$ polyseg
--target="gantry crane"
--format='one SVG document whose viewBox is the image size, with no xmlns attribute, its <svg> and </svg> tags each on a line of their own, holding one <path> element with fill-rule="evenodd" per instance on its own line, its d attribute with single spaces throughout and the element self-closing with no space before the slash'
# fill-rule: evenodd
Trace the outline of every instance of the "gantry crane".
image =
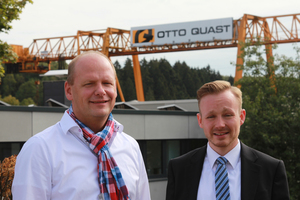
<svg viewBox="0 0 300 200">
<path fill-rule="evenodd" d="M 140 101 L 145 101 L 138 54 L 143 54 L 200 50 L 207 49 L 222 48 L 237 47 L 237 63 L 234 82 L 238 81 L 242 76 L 243 71 L 238 66 L 243 65 L 243 60 L 240 56 L 242 53 L 242 44 L 246 41 L 255 42 L 259 38 L 268 50 L 267 53 L 267 59 L 272 56 L 272 51 L 271 44 L 290 43 L 300 42 L 299 34 L 300 22 L 300 14 L 294 14 L 265 17 L 261 17 L 245 14 L 239 19 L 233 21 L 233 37 L 229 40 L 200 41 L 188 43 L 144 46 L 138 47 L 131 47 L 130 40 L 130 31 L 113 28 L 108 28 L 104 30 L 84 31 L 78 31 L 77 35 L 71 36 L 56 37 L 50 38 L 34 39 L 32 43 L 28 48 L 18 45 L 12 45 L 14 50 L 19 56 L 17 63 L 7 63 L 7 67 L 8 71 L 24 72 L 31 73 L 44 73 L 50 70 L 50 65 L 51 61 L 69 60 L 74 58 L 82 52 L 91 50 L 100 51 L 109 57 L 116 56 L 132 55 L 133 65 L 137 98 Z M 121 100 L 125 101 L 119 82 L 117 81 L 118 90 Z M 40 62 L 47 62 L 49 67 L 39 67 Z"/>
</svg>

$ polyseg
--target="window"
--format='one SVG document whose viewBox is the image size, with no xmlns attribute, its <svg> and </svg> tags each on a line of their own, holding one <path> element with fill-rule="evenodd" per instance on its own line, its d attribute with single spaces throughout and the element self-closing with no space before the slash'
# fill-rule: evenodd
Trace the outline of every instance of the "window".
<svg viewBox="0 0 300 200">
<path fill-rule="evenodd" d="M 2 161 L 5 159 L 3 158 L 10 157 L 12 155 L 18 154 L 24 144 L 24 142 L 0 142 L 0 161 Z"/>
<path fill-rule="evenodd" d="M 194 149 L 202 146 L 207 143 L 207 139 L 184 139 L 180 140 L 138 140 L 140 147 L 144 160 L 147 172 L 149 179 L 162 178 L 167 177 L 168 169 L 168 164 L 169 160 L 184 154 Z"/>
<path fill-rule="evenodd" d="M 166 163 L 164 167 L 165 167 L 166 175 L 168 171 L 168 164 L 169 160 L 170 160 L 179 156 L 180 156 L 180 141 L 178 140 L 167 140 L 166 143 Z"/>
<path fill-rule="evenodd" d="M 180 139 L 176 140 L 138 140 L 143 157 L 145 163 L 146 169 L 149 179 L 163 178 L 167 178 L 168 168 L 168 162 L 172 159 L 184 154 L 192 150 L 203 146 L 207 143 L 207 139 Z M 0 142 L 0 161 L 4 160 L 4 158 L 9 157 L 14 154 L 18 154 L 25 142 Z"/>
<path fill-rule="evenodd" d="M 147 141 L 146 144 L 147 144 L 146 161 L 146 167 L 148 175 L 149 176 L 153 176 L 162 174 L 162 141 Z"/>
</svg>

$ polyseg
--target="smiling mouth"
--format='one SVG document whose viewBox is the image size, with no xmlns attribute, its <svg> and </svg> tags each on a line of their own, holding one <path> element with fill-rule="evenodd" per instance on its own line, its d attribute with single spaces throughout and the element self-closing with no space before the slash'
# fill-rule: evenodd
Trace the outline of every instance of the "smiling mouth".
<svg viewBox="0 0 300 200">
<path fill-rule="evenodd" d="M 107 103 L 108 101 L 109 100 L 105 100 L 101 101 L 89 101 L 92 103 Z"/>
<path fill-rule="evenodd" d="M 228 132 L 224 133 L 214 133 L 214 135 L 220 136 L 228 134 Z"/>
</svg>

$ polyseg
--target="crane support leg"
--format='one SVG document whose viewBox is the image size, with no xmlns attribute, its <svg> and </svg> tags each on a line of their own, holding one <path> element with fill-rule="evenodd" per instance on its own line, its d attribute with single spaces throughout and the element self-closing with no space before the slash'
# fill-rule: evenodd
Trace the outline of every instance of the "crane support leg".
<svg viewBox="0 0 300 200">
<path fill-rule="evenodd" d="M 122 102 L 125 102 L 125 98 L 124 98 L 120 84 L 118 79 L 116 76 L 116 80 L 118 92 Z"/>
<path fill-rule="evenodd" d="M 266 53 L 267 65 L 268 69 L 268 73 L 272 87 L 274 87 L 276 90 L 275 81 L 275 71 L 274 62 L 272 46 L 271 44 L 265 44 Z M 265 42 L 269 42 L 271 39 L 271 35 L 268 23 L 266 22 L 268 21 L 264 21 L 264 30 Z"/>
<path fill-rule="evenodd" d="M 275 88 L 276 91 L 275 80 L 275 74 L 274 61 L 273 57 L 272 46 L 271 44 L 267 44 L 266 46 L 265 44 L 266 53 L 267 65 L 268 69 L 268 73 L 271 85 L 271 86 Z"/>
<path fill-rule="evenodd" d="M 242 55 L 243 52 L 241 48 L 242 48 L 241 45 L 242 44 L 238 44 L 237 56 L 236 67 L 235 74 L 234 83 L 236 83 L 242 78 L 243 70 L 242 71 L 241 67 L 243 64 L 243 59 L 238 56 Z"/>
<path fill-rule="evenodd" d="M 243 52 L 242 48 L 244 43 L 245 43 L 246 31 L 246 27 L 247 15 L 245 14 L 242 19 L 241 18 L 240 25 L 238 31 L 238 45 L 237 56 L 236 69 L 235 74 L 234 83 L 237 83 L 238 80 L 242 78 L 243 70 L 242 71 L 241 67 L 243 64 L 243 58 L 242 60 L 241 56 Z M 238 87 L 240 87 L 239 85 Z"/>
<path fill-rule="evenodd" d="M 140 101 L 145 101 L 143 88 L 141 72 L 140 65 L 138 57 L 138 55 L 132 55 L 133 61 L 133 66 L 135 82 L 136 90 L 137 100 Z"/>
<path fill-rule="evenodd" d="M 120 85 L 117 75 L 116 76 L 116 80 L 117 88 L 120 98 L 122 102 L 125 102 L 125 99 Z M 110 57 L 108 57 L 110 61 L 111 61 Z"/>
</svg>

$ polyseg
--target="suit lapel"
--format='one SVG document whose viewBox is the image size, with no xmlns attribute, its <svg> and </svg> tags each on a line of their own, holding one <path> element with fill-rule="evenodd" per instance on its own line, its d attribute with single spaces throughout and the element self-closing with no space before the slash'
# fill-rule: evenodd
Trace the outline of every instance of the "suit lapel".
<svg viewBox="0 0 300 200">
<path fill-rule="evenodd" d="M 191 155 L 190 163 L 186 166 L 185 170 L 186 178 L 186 184 L 187 182 L 190 186 L 186 188 L 189 188 L 188 194 L 188 198 L 186 199 L 192 200 L 196 200 L 197 198 L 198 188 L 202 171 L 204 159 L 206 154 L 206 149 L 207 149 L 206 145 L 202 147 L 197 151 L 195 153 L 192 157 Z"/>
<path fill-rule="evenodd" d="M 259 172 L 261 167 L 258 165 L 254 163 L 257 159 L 257 157 L 255 153 L 249 147 L 245 145 L 241 142 L 241 199 L 246 200 L 254 199 L 259 179 Z"/>
<path fill-rule="evenodd" d="M 254 199 L 256 192 L 259 179 L 259 174 L 261 167 L 255 163 L 257 159 L 257 157 L 253 150 L 241 142 L 241 200 L 250 200 Z M 204 160 L 206 153 L 207 146 L 205 145 L 197 151 L 191 156 L 190 163 L 186 165 L 185 172 L 185 179 L 186 177 L 185 183 L 189 184 L 188 191 L 187 190 L 188 198 L 186 199 L 192 200 L 196 200 L 197 196 L 200 179 L 202 171 Z"/>
</svg>

